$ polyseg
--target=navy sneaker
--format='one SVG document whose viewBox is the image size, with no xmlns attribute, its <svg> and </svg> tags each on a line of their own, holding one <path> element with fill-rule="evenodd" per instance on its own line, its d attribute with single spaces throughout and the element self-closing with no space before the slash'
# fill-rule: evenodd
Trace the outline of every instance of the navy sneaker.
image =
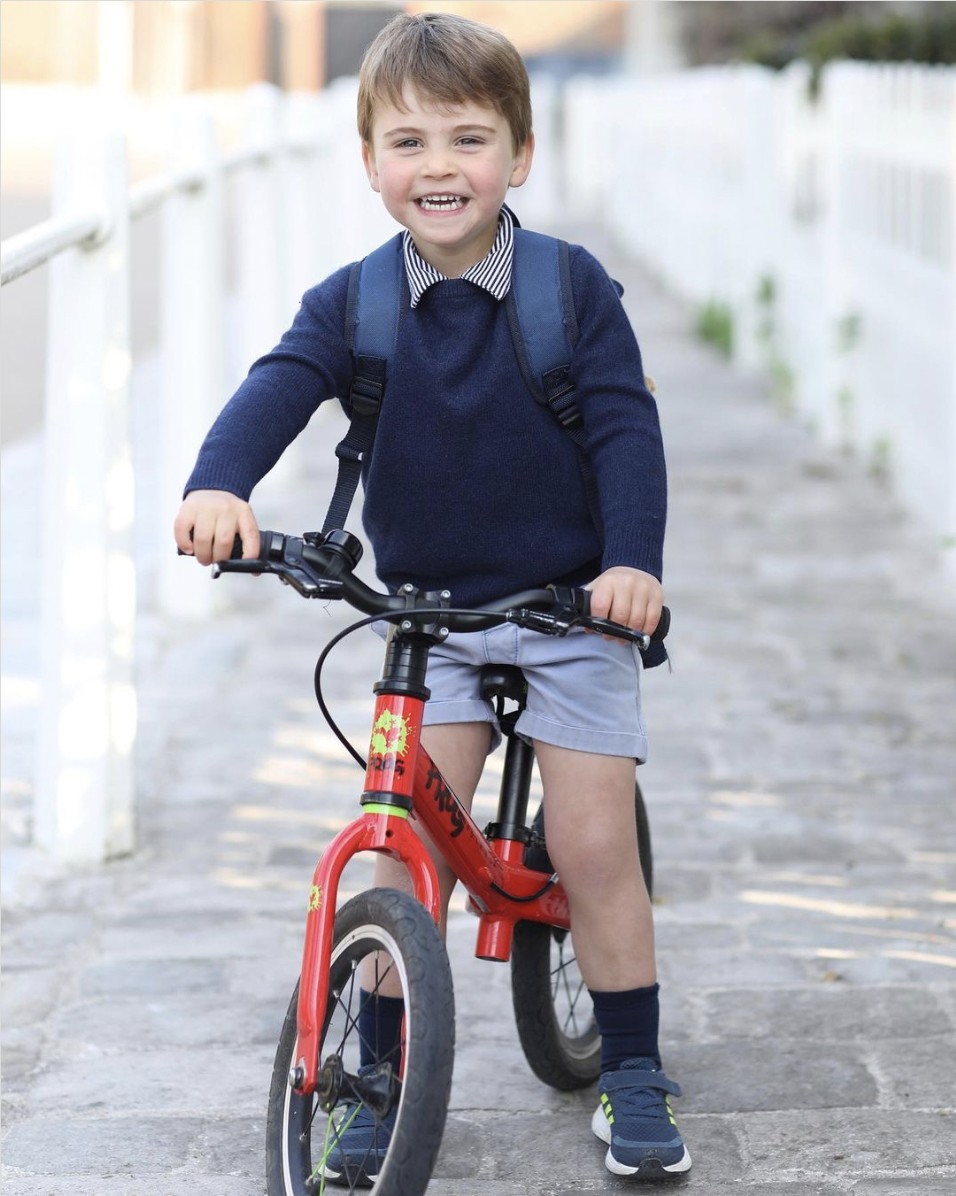
<svg viewBox="0 0 956 1196">
<path fill-rule="evenodd" d="M 591 1127 L 596 1136 L 609 1146 L 605 1161 L 607 1169 L 617 1175 L 643 1180 L 679 1178 L 690 1170 L 691 1159 L 678 1130 L 670 1105 L 670 1096 L 680 1096 L 680 1086 L 668 1079 L 652 1058 L 637 1058 L 624 1061 L 619 1070 L 602 1073 L 599 1084 L 600 1104 L 593 1115 Z"/>
<path fill-rule="evenodd" d="M 328 1135 L 328 1149 L 318 1170 L 331 1185 L 352 1187 L 371 1187 L 383 1165 L 395 1125 L 397 1110 L 397 1104 L 383 1117 L 377 1117 L 367 1105 L 352 1100 L 339 1103 L 334 1109 Z M 359 1075 L 376 1070 L 375 1064 L 360 1069 Z M 313 1137 L 313 1150 L 316 1144 Z"/>
</svg>

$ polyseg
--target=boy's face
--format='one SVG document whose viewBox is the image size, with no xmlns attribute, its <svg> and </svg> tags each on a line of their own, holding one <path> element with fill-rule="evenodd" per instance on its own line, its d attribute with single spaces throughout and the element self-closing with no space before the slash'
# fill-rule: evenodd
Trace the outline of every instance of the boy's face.
<svg viewBox="0 0 956 1196">
<path fill-rule="evenodd" d="M 450 108 L 438 107 L 409 88 L 404 94 L 405 110 L 383 104 L 376 109 L 371 143 L 363 144 L 363 160 L 373 189 L 380 193 L 388 213 L 409 231 L 421 256 L 445 275 L 456 277 L 487 255 L 496 237 L 498 214 L 509 187 L 521 185 L 529 175 L 534 139 L 516 149 L 507 120 L 492 108 L 473 103 Z"/>
</svg>

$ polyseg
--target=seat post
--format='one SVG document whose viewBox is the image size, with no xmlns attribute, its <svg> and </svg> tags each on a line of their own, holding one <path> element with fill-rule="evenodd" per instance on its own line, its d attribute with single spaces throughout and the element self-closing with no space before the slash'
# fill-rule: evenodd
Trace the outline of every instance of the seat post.
<svg viewBox="0 0 956 1196">
<path fill-rule="evenodd" d="M 491 838 L 519 839 L 523 841 L 527 839 L 526 822 L 534 755 L 532 746 L 512 731 L 508 737 L 498 805 L 497 820 L 489 830 Z"/>
<path fill-rule="evenodd" d="M 496 820 L 487 827 L 485 833 L 490 840 L 518 840 L 523 844 L 528 843 L 529 835 L 526 823 L 534 756 L 533 746 L 517 735 L 515 728 L 519 717 L 525 707 L 527 687 L 523 673 L 516 665 L 486 665 L 480 671 L 480 693 L 484 699 L 495 704 L 499 726 L 507 742 Z M 505 714 L 504 710 L 506 699 L 516 703 L 516 707 Z"/>
</svg>

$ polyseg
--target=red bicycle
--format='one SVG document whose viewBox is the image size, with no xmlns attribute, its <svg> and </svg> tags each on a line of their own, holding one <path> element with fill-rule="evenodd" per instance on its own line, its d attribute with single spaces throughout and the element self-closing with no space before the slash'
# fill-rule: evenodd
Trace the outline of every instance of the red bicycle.
<svg viewBox="0 0 956 1196">
<path fill-rule="evenodd" d="M 452 976 L 439 928 L 439 889 L 434 863 L 410 824 L 415 818 L 468 891 L 470 910 L 478 916 L 477 957 L 511 962 L 513 1002 L 522 1049 L 533 1072 L 544 1082 L 563 1091 L 586 1086 L 598 1080 L 601 1046 L 586 987 L 575 964 L 567 897 L 547 855 L 541 811 L 527 824 L 534 750 L 512 730 L 523 702 L 524 678 L 514 666 L 489 666 L 483 672 L 483 692 L 496 703 L 507 744 L 497 819 L 482 831 L 457 799 L 420 743 L 428 651 L 454 631 L 477 631 L 507 622 L 555 636 L 583 627 L 649 647 L 650 637 L 588 614 L 588 591 L 554 587 L 527 591 L 481 609 L 454 609 L 449 592 L 423 593 L 406 584 L 395 596 L 377 592 L 353 575 L 362 551 L 360 542 L 346 531 L 298 538 L 264 530 L 259 559 L 220 561 L 213 572 L 274 573 L 306 598 L 343 599 L 368 616 L 330 640 L 316 665 L 316 695 L 329 724 L 366 772 L 360 815 L 334 837 L 317 863 L 310 887 L 301 973 L 280 1035 L 270 1092 L 266 1132 L 268 1196 L 321 1196 L 331 1185 L 351 1192 L 374 1185 L 377 1196 L 421 1196 L 428 1184 L 442 1138 L 452 1077 L 455 1020 Z M 395 624 L 377 684 L 369 752 L 364 758 L 342 737 L 321 696 L 321 669 L 330 651 L 352 630 L 383 619 Z M 415 896 L 392 889 L 370 889 L 337 908 L 339 880 L 348 861 L 362 851 L 381 852 L 402 861 L 411 876 Z M 375 997 L 386 983 L 389 993 L 400 990 L 404 1003 L 400 1041 L 389 1055 L 361 1067 L 361 1004 Z M 329 1165 L 341 1137 L 361 1112 L 371 1127 L 370 1152 L 387 1117 L 390 1139 L 375 1173 L 354 1158 L 346 1165 Z M 640 788 L 634 787 L 641 863 L 650 892 L 651 858 L 649 830 Z M 655 639 L 664 638 L 667 611 Z"/>
</svg>

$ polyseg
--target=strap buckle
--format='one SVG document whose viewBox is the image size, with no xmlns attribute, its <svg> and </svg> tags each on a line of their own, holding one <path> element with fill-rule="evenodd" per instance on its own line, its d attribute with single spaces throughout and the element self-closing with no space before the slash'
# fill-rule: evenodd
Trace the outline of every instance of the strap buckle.
<svg viewBox="0 0 956 1196">
<path fill-rule="evenodd" d="M 378 416 L 384 393 L 384 383 L 363 376 L 355 376 L 352 382 L 349 393 L 349 399 L 352 415 L 364 418 Z"/>
<path fill-rule="evenodd" d="M 354 443 L 350 442 L 348 438 L 344 438 L 335 448 L 335 456 L 341 462 L 351 462 L 356 463 L 361 462 L 364 449 L 360 446 Z"/>
<path fill-rule="evenodd" d="M 554 414 L 565 429 L 572 429 L 581 424 L 581 417 L 574 396 L 575 387 L 571 377 L 571 372 L 569 366 L 559 366 L 542 375 L 542 380 L 548 405 Z"/>
<path fill-rule="evenodd" d="M 548 397 L 548 405 L 563 427 L 568 430 L 574 429 L 581 425 L 582 421 L 580 413 L 574 397 L 574 386 L 569 386 L 566 390 Z"/>
</svg>

